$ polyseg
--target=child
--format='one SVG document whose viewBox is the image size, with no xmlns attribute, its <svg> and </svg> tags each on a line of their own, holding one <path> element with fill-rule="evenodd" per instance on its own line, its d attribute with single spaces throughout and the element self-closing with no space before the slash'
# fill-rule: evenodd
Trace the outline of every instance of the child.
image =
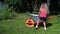
<svg viewBox="0 0 60 34">
<path fill-rule="evenodd" d="M 39 19 L 37 23 L 36 28 L 38 28 L 38 25 L 40 21 L 42 22 L 44 26 L 44 30 L 46 30 L 46 20 L 48 12 L 47 4 L 46 3 L 42 3 L 42 4 L 39 10 Z"/>
</svg>

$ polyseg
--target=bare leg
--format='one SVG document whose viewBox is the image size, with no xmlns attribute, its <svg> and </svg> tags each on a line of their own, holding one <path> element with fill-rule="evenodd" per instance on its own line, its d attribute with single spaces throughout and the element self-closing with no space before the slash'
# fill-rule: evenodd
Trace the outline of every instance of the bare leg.
<svg viewBox="0 0 60 34">
<path fill-rule="evenodd" d="M 43 22 L 44 28 L 45 31 L 46 29 L 46 22 Z"/>
<path fill-rule="evenodd" d="M 37 29 L 40 21 L 41 20 L 38 20 L 36 26 Z"/>
</svg>

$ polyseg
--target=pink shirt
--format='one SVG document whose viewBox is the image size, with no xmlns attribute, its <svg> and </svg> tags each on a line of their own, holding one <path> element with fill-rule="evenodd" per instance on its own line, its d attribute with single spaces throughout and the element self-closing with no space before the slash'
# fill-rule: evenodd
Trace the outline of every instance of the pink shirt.
<svg viewBox="0 0 60 34">
<path fill-rule="evenodd" d="M 40 11 L 40 17 L 45 17 L 46 18 L 47 17 L 46 13 L 46 9 L 45 8 L 41 8 Z"/>
</svg>

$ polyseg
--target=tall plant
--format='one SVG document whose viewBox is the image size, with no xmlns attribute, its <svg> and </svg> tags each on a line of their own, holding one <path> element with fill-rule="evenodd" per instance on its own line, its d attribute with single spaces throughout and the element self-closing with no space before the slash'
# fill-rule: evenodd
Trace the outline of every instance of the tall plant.
<svg viewBox="0 0 60 34">
<path fill-rule="evenodd" d="M 11 18 L 15 11 L 14 12 L 11 8 L 10 9 L 8 5 L 4 5 L 4 6 L 0 13 L 0 19 L 6 19 Z"/>
</svg>

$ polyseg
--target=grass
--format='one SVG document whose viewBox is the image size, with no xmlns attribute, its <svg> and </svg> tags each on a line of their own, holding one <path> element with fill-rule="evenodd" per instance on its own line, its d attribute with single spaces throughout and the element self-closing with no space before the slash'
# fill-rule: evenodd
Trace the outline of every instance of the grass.
<svg viewBox="0 0 60 34">
<path fill-rule="evenodd" d="M 28 17 L 26 14 L 20 14 L 14 19 L 2 20 L 0 22 L 0 34 L 60 34 L 60 17 L 57 18 L 53 20 L 48 24 L 46 32 L 43 28 L 35 29 L 34 27 L 32 28 L 26 27 L 25 23 Z"/>
</svg>

